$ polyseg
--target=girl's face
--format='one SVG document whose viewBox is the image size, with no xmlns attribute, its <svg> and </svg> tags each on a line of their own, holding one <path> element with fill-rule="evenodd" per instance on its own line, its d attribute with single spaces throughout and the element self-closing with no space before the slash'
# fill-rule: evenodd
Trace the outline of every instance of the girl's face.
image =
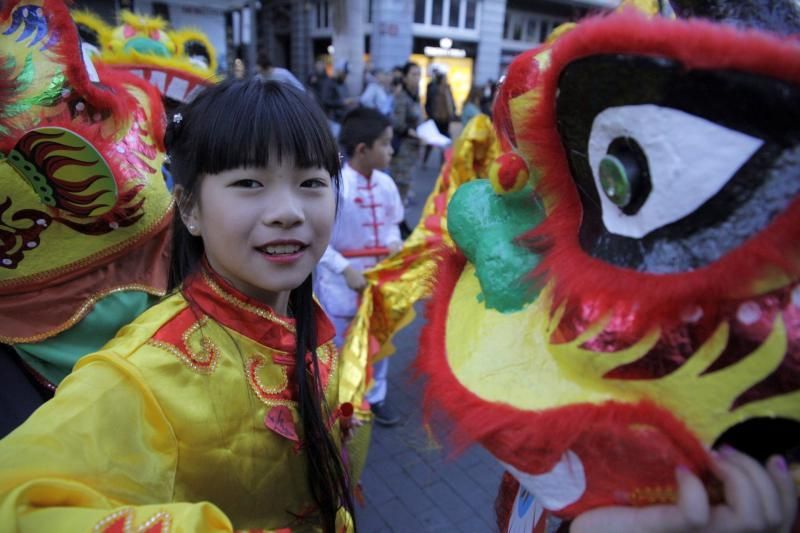
<svg viewBox="0 0 800 533">
<path fill-rule="evenodd" d="M 320 168 L 300 169 L 291 162 L 282 161 L 263 168 L 239 168 L 204 176 L 200 188 L 198 200 L 185 220 L 191 233 L 202 237 L 207 258 L 212 268 L 241 292 L 270 306 L 277 312 L 285 315 L 289 292 L 299 286 L 310 274 L 328 245 L 335 216 L 335 194 L 331 177 L 327 170 Z"/>
</svg>

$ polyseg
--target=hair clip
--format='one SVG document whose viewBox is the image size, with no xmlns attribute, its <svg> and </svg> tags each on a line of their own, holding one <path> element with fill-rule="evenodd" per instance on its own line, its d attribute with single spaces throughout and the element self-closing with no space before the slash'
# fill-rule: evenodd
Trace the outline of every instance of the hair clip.
<svg viewBox="0 0 800 533">
<path fill-rule="evenodd" d="M 171 158 L 170 154 L 166 154 L 164 159 L 164 163 L 165 163 L 169 164 L 171 162 Z"/>
<path fill-rule="evenodd" d="M 181 113 L 175 113 L 172 119 L 175 124 L 180 124 L 183 118 Z"/>
<path fill-rule="evenodd" d="M 338 154 L 339 162 L 341 165 L 344 161 L 344 155 L 340 152 Z"/>
</svg>

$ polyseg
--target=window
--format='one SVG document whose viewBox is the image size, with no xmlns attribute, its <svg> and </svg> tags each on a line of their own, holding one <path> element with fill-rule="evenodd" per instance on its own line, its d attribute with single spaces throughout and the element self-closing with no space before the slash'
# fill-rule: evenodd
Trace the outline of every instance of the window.
<svg viewBox="0 0 800 533">
<path fill-rule="evenodd" d="M 512 10 L 507 10 L 504 23 L 503 38 L 509 41 L 515 41 L 521 43 L 537 43 L 544 42 L 549 35 L 551 31 L 564 22 L 563 19 L 550 17 L 528 12 Z"/>
<path fill-rule="evenodd" d="M 152 13 L 154 16 L 159 17 L 167 21 L 171 20 L 170 19 L 169 6 L 164 2 L 153 2 L 152 7 Z"/>
<path fill-rule="evenodd" d="M 443 22 L 443 0 L 433 0 L 432 4 L 432 8 L 431 25 L 441 26 Z"/>
<path fill-rule="evenodd" d="M 479 0 L 414 0 L 414 23 L 437 28 L 427 28 L 436 31 L 442 30 L 446 32 L 450 28 L 458 30 L 477 30 L 477 7 Z"/>
<path fill-rule="evenodd" d="M 525 34 L 525 40 L 529 42 L 538 43 L 538 27 L 539 21 L 536 19 L 528 19 L 527 24 L 527 28 Z"/>
<path fill-rule="evenodd" d="M 448 26 L 453 27 L 459 27 L 459 14 L 460 10 L 461 2 L 460 0 L 450 0 L 450 4 Z"/>
<path fill-rule="evenodd" d="M 330 26 L 329 11 L 329 3 L 327 0 L 323 0 L 322 2 L 316 4 L 316 28 L 319 29 L 327 28 Z"/>
<path fill-rule="evenodd" d="M 511 39 L 517 41 L 522 41 L 522 33 L 523 25 L 521 20 L 517 19 L 512 22 L 512 34 Z"/>
<path fill-rule="evenodd" d="M 466 8 L 465 27 L 469 29 L 475 29 L 476 25 L 476 20 L 477 0 L 466 0 Z"/>
<path fill-rule="evenodd" d="M 540 27 L 539 42 L 545 42 L 552 28 L 552 24 L 548 21 L 541 21 Z"/>
<path fill-rule="evenodd" d="M 420 23 L 425 24 L 425 18 L 426 0 L 415 0 L 414 23 Z"/>
</svg>

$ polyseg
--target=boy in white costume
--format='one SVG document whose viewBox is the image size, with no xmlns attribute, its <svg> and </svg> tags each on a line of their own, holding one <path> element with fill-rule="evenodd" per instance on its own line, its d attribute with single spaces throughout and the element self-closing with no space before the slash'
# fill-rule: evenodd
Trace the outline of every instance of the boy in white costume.
<svg viewBox="0 0 800 533">
<path fill-rule="evenodd" d="M 362 272 L 402 247 L 399 225 L 404 219 L 403 203 L 393 179 L 379 169 L 388 168 L 393 152 L 391 142 L 393 134 L 390 119 L 372 108 L 360 107 L 348 113 L 343 119 L 339 139 L 348 159 L 342 170 L 339 210 L 331 241 L 317 268 L 317 296 L 336 327 L 336 345 L 341 348 L 348 325 L 357 311 L 360 291 L 367 285 Z M 388 358 L 373 365 L 373 385 L 366 395 L 377 423 L 388 426 L 396 424 L 399 420 L 385 402 L 387 387 Z"/>
</svg>

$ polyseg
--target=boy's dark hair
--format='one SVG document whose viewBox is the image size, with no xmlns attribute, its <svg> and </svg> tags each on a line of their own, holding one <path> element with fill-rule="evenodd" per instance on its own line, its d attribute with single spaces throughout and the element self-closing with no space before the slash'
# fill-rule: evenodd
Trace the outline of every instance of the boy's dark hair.
<svg viewBox="0 0 800 533">
<path fill-rule="evenodd" d="M 269 55 L 264 49 L 258 52 L 256 64 L 263 70 L 267 70 L 273 66 L 272 61 Z"/>
<path fill-rule="evenodd" d="M 391 120 L 380 112 L 372 108 L 361 106 L 352 110 L 346 114 L 342 121 L 339 137 L 339 143 L 345 149 L 345 153 L 349 158 L 353 155 L 358 144 L 365 143 L 369 148 L 381 136 L 387 127 L 391 126 Z"/>
<path fill-rule="evenodd" d="M 288 159 L 301 168 L 322 167 L 330 173 L 335 189 L 339 187 L 340 171 L 338 147 L 331 133 L 325 116 L 310 96 L 288 84 L 272 81 L 228 79 L 203 91 L 191 102 L 178 109 L 179 119 L 173 118 L 167 129 L 166 139 L 174 181 L 183 191 L 180 209 L 189 210 L 198 199 L 201 183 L 205 176 L 241 167 L 267 167 L 270 163 Z M 337 510 L 343 506 L 354 516 L 353 500 L 347 472 L 342 463 L 339 451 L 326 427 L 330 417 L 319 377 L 319 366 L 316 352 L 317 338 L 311 274 L 301 285 L 290 292 L 289 305 L 296 322 L 295 372 L 292 379 L 298 393 L 298 408 L 302 423 L 303 447 L 307 461 L 307 483 L 320 512 L 324 532 L 334 532 Z M 170 274 L 170 289 L 178 290 L 185 279 L 199 268 L 204 254 L 203 240 L 189 234 L 179 215 L 174 217 L 173 246 Z M 307 372 L 306 356 L 310 352 L 313 372 Z M 190 306 L 202 312 L 206 312 L 187 296 Z"/>
</svg>

